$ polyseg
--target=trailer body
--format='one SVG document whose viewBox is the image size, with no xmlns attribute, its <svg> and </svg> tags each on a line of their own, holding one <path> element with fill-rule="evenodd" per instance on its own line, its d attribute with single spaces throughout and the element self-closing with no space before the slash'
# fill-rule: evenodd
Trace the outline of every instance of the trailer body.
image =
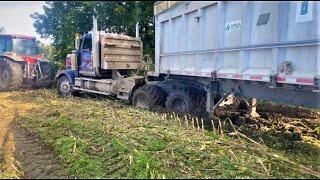
<svg viewBox="0 0 320 180">
<path fill-rule="evenodd" d="M 320 107 L 320 16 L 320 3 L 309 1 L 296 2 L 282 1 L 277 2 L 233 1 L 229 2 L 217 1 L 185 1 L 169 6 L 166 0 L 155 4 L 155 71 L 152 76 L 158 77 L 169 76 L 176 78 L 202 82 L 203 86 L 220 86 L 214 92 L 224 92 L 235 91 L 238 95 L 261 98 L 287 104 Z M 157 7 L 167 7 L 159 10 Z"/>
</svg>

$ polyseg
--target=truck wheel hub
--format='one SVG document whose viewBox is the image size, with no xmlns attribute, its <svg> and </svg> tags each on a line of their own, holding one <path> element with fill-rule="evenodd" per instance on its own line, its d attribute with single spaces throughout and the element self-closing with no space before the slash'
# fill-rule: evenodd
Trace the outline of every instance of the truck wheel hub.
<svg viewBox="0 0 320 180">
<path fill-rule="evenodd" d="M 147 104 L 147 100 L 145 96 L 140 96 L 140 98 L 138 98 L 136 105 L 137 107 L 142 108 L 148 108 Z"/>
<path fill-rule="evenodd" d="M 61 83 L 61 91 L 66 93 L 70 91 L 70 86 L 69 82 L 65 81 Z"/>
</svg>

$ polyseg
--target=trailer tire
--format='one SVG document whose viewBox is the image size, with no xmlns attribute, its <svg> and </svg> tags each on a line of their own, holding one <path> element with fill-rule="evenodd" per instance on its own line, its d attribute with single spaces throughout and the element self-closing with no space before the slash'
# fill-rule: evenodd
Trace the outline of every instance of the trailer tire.
<svg viewBox="0 0 320 180">
<path fill-rule="evenodd" d="M 11 69 L 9 64 L 4 61 L 0 61 L 0 91 L 5 91 L 9 89 L 10 87 L 10 82 L 12 78 L 12 74 Z"/>
<path fill-rule="evenodd" d="M 166 108 L 169 110 L 170 110 L 181 113 L 197 113 L 198 107 L 196 106 L 201 104 L 201 103 L 195 93 L 192 93 L 190 89 L 186 89 L 184 90 L 178 90 L 171 92 L 167 98 L 166 104 Z"/>
<path fill-rule="evenodd" d="M 77 92 L 72 90 L 73 86 L 73 85 L 69 80 L 67 76 L 63 75 L 64 76 L 60 76 L 57 81 L 57 86 L 58 94 L 63 97 L 70 97 L 77 94 Z"/>
<path fill-rule="evenodd" d="M 141 87 L 140 87 L 134 91 L 132 98 L 132 104 L 137 107 L 147 109 L 153 109 L 158 106 L 164 106 L 165 100 L 167 95 L 165 91 L 159 87 L 154 85 L 145 85 Z"/>
</svg>

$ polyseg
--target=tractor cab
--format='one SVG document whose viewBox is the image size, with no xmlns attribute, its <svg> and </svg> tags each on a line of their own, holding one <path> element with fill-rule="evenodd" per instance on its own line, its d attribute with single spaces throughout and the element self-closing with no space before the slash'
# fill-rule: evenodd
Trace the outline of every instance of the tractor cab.
<svg viewBox="0 0 320 180">
<path fill-rule="evenodd" d="M 0 35 L 0 52 L 1 54 L 6 53 L 14 53 L 18 55 L 27 56 L 35 56 L 39 55 L 39 52 L 36 41 L 36 38 L 27 36 L 11 35 Z"/>
<path fill-rule="evenodd" d="M 41 59 L 43 58 L 41 54 L 39 52 L 36 41 L 36 38 L 28 36 L 16 35 L 0 35 L 0 55 L 4 54 L 17 57 L 16 59 L 20 59 L 20 61 L 27 61 L 32 64 L 36 63 L 37 59 Z"/>
<path fill-rule="evenodd" d="M 52 66 L 49 60 L 45 58 L 41 55 L 37 46 L 36 38 L 28 36 L 21 35 L 17 35 L 1 34 L 0 37 L 0 91 L 5 90 L 12 88 L 19 88 L 25 85 L 35 87 L 41 87 L 50 86 L 53 80 L 52 75 Z"/>
</svg>

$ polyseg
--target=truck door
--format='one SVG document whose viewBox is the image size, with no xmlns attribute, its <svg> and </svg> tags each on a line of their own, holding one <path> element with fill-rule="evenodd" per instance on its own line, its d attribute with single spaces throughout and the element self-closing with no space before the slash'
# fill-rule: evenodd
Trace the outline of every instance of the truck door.
<svg viewBox="0 0 320 180">
<path fill-rule="evenodd" d="M 91 34 L 85 36 L 82 42 L 80 52 L 80 69 L 79 69 L 81 74 L 90 74 L 90 72 L 94 72 L 93 68 L 92 49 L 92 41 Z"/>
</svg>

